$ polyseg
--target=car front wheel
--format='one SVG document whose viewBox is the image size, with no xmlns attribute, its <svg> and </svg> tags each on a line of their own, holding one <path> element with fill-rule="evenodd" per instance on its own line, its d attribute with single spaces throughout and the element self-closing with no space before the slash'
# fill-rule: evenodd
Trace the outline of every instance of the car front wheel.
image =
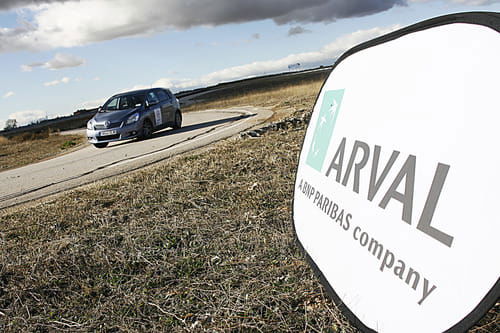
<svg viewBox="0 0 500 333">
<path fill-rule="evenodd" d="M 140 136 L 138 137 L 141 139 L 147 139 L 151 137 L 153 132 L 153 127 L 150 121 L 146 120 L 143 125 Z"/>
</svg>

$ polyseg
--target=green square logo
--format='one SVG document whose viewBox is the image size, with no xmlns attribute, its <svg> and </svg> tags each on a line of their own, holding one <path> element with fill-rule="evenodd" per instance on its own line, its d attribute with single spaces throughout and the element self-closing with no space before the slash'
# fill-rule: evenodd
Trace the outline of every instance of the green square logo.
<svg viewBox="0 0 500 333">
<path fill-rule="evenodd" d="M 330 141 L 332 137 L 336 121 L 340 108 L 344 93 L 344 89 L 339 90 L 333 90 L 324 92 L 323 102 L 320 111 L 313 137 L 307 158 L 306 163 L 313 168 L 320 172 L 322 168 L 329 146 Z"/>
</svg>

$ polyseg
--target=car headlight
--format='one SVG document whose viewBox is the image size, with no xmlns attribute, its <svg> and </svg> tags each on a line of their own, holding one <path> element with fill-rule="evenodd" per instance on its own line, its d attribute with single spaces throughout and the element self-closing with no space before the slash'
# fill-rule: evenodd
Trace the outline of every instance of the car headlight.
<svg viewBox="0 0 500 333">
<path fill-rule="evenodd" d="M 91 120 L 87 122 L 87 129 L 89 130 L 93 130 L 93 120 Z"/>
<path fill-rule="evenodd" d="M 133 114 L 127 119 L 126 123 L 127 125 L 137 122 L 139 119 L 139 113 L 135 113 Z"/>
</svg>

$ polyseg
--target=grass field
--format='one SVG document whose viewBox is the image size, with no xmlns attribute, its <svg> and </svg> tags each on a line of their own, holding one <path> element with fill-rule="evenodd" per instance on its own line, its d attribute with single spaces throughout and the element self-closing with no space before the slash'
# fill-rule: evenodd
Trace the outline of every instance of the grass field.
<svg viewBox="0 0 500 333">
<path fill-rule="evenodd" d="M 275 111 L 279 113 L 283 111 L 298 110 L 305 108 L 311 108 L 311 105 L 314 101 L 323 82 L 326 77 L 327 73 L 322 73 L 324 74 L 315 80 L 309 80 L 291 81 L 291 83 L 282 82 L 270 89 L 263 89 L 259 86 L 248 86 L 244 89 L 235 89 L 219 91 L 215 91 L 200 97 L 201 101 L 196 104 L 190 105 L 182 110 L 187 112 L 215 108 L 223 108 L 247 105 L 253 105 L 267 107 L 275 107 Z"/>
<path fill-rule="evenodd" d="M 59 135 L 59 133 L 52 133 L 49 131 L 44 131 L 41 133 L 24 133 L 10 138 L 0 137 L 0 172 L 10 169 L 30 164 L 54 157 L 82 145 L 86 142 L 86 138 L 79 135 Z"/>
<path fill-rule="evenodd" d="M 31 331 L 100 331 L 104 332 L 135 331 L 145 332 L 230 331 L 357 332 L 329 299 L 295 243 L 290 212 L 296 164 L 305 130 L 304 123 L 293 127 L 268 133 L 258 138 L 233 138 L 218 143 L 206 149 L 185 154 L 133 173 L 77 189 L 28 207 L 13 208 L 0 213 L 0 330 L 8 332 Z M 278 118 L 301 115 L 311 111 L 321 81 L 276 90 L 238 96 L 231 100 L 207 102 L 214 107 L 241 104 L 274 106 Z M 473 332 L 498 332 L 498 311 L 494 310 Z"/>
</svg>

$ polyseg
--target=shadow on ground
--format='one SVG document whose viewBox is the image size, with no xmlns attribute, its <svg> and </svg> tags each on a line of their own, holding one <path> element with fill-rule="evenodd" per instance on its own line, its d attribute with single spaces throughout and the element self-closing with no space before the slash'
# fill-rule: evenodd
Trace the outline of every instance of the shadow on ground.
<svg viewBox="0 0 500 333">
<path fill-rule="evenodd" d="M 211 121 L 190 125 L 183 127 L 179 129 L 169 129 L 163 130 L 156 132 L 152 135 L 151 139 L 158 138 L 173 134 L 182 133 L 188 132 L 219 125 L 236 121 L 256 116 L 252 114 L 253 115 L 243 115 Z M 123 141 L 113 145 L 112 147 L 115 147 L 123 145 L 130 144 L 141 140 L 139 139 L 132 139 L 134 140 Z"/>
</svg>

